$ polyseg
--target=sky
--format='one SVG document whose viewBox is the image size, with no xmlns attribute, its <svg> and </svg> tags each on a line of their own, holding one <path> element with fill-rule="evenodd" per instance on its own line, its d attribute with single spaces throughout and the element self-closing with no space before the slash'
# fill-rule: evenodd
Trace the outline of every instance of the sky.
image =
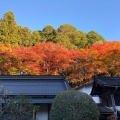
<svg viewBox="0 0 120 120">
<path fill-rule="evenodd" d="M 120 0 L 0 0 L 0 18 L 3 18 L 4 14 L 9 11 L 11 10 L 14 14 L 16 21 L 16 23 L 22 26 L 23 27 L 27 27 L 32 31 L 38 30 L 42 30 L 45 26 L 50 25 L 51 25 L 56 29 L 57 29 L 63 24 L 69 24 L 77 28 L 77 30 L 81 30 L 86 33 L 87 33 L 93 30 L 94 31 L 103 36 L 107 41 L 112 40 L 120 41 Z"/>
</svg>

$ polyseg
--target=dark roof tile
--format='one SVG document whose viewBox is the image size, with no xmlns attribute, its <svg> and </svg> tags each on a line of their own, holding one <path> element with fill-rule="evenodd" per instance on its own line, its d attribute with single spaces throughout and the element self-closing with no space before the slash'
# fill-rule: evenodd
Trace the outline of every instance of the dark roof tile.
<svg viewBox="0 0 120 120">
<path fill-rule="evenodd" d="M 64 91 L 65 90 L 69 90 L 70 88 L 67 82 L 64 77 L 60 76 L 0 76 L 0 85 L 2 85 L 5 92 L 6 90 L 8 91 L 8 95 L 17 95 L 21 94 L 30 95 L 56 95 Z"/>
<path fill-rule="evenodd" d="M 120 86 L 120 77 L 96 77 L 95 82 L 100 85 L 103 86 L 109 86 L 113 87 Z"/>
</svg>

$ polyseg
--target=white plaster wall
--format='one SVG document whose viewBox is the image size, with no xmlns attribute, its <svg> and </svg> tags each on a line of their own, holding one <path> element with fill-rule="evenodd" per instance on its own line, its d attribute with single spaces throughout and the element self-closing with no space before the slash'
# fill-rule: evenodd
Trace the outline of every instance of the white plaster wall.
<svg viewBox="0 0 120 120">
<path fill-rule="evenodd" d="M 92 85 L 87 85 L 89 86 L 85 86 L 79 89 L 78 91 L 85 93 L 88 93 L 86 94 L 90 95 L 92 89 Z M 93 99 L 96 103 L 100 103 L 100 98 L 98 97 L 92 97 Z"/>
<path fill-rule="evenodd" d="M 119 112 L 120 110 L 120 106 L 116 106 L 116 108 Z"/>
<path fill-rule="evenodd" d="M 36 114 L 36 120 L 48 120 L 48 105 L 40 105 L 40 112 L 39 110 Z"/>
<path fill-rule="evenodd" d="M 97 103 L 101 103 L 100 98 L 98 97 L 92 97 L 95 102 Z"/>
<path fill-rule="evenodd" d="M 86 93 L 89 95 L 90 95 L 92 89 L 92 85 L 88 86 L 86 86 L 82 88 L 81 87 L 78 91 Z"/>
</svg>

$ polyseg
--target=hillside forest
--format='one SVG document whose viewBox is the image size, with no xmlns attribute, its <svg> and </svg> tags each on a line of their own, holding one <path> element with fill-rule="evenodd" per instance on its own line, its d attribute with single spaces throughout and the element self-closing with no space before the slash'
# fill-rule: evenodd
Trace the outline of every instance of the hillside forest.
<svg viewBox="0 0 120 120">
<path fill-rule="evenodd" d="M 77 30 L 74 26 L 67 24 L 63 24 L 57 29 L 55 29 L 50 25 L 45 26 L 42 30 L 31 31 L 28 27 L 22 27 L 16 23 L 14 15 L 12 11 L 8 11 L 8 12 L 4 14 L 3 18 L 0 19 L 0 75 L 58 75 L 62 73 L 64 74 L 72 87 L 75 87 L 91 81 L 93 77 L 97 75 L 116 76 L 120 76 L 120 42 L 116 41 L 106 41 L 101 35 L 94 31 L 91 31 L 85 34 L 82 30 Z"/>
</svg>

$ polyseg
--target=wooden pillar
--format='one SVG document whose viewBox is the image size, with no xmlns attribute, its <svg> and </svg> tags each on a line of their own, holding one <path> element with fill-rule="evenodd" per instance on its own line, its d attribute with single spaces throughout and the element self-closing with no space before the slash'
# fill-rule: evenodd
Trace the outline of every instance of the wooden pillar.
<svg viewBox="0 0 120 120">
<path fill-rule="evenodd" d="M 33 110 L 33 116 L 32 120 L 35 120 L 36 115 L 35 114 L 36 112 L 34 108 Z"/>
</svg>

